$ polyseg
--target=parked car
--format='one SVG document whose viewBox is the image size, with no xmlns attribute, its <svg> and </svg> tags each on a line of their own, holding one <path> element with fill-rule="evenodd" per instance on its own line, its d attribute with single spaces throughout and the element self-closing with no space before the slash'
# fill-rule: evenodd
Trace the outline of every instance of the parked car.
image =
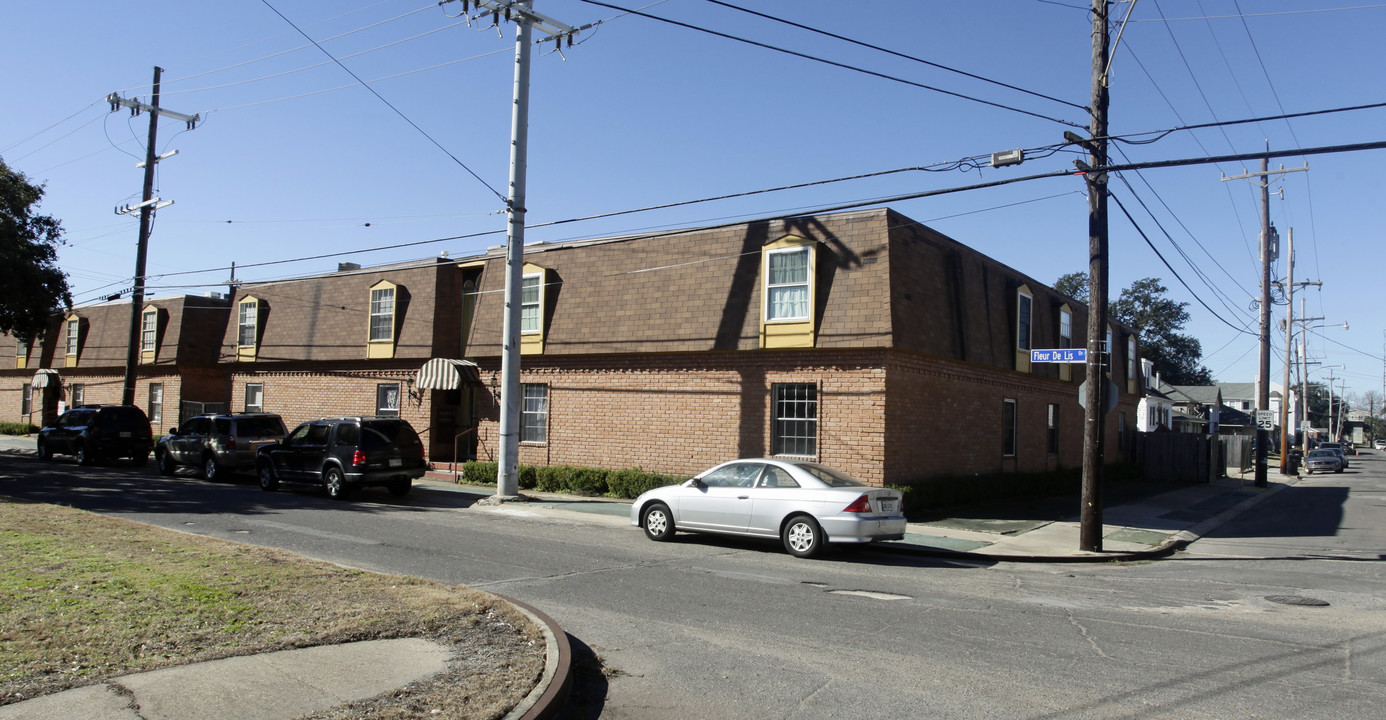
<svg viewBox="0 0 1386 720">
<path fill-rule="evenodd" d="M 282 440 L 287 434 L 280 416 L 270 413 L 242 413 L 203 415 L 188 419 L 159 440 L 154 450 L 155 459 L 160 473 L 166 475 L 172 474 L 180 466 L 196 467 L 200 475 L 209 480 L 215 480 L 226 474 L 242 470 L 253 471 L 258 450 L 262 446 Z"/>
<path fill-rule="evenodd" d="M 259 448 L 256 459 L 256 470 L 262 490 L 274 491 L 281 483 L 319 485 L 332 498 L 343 499 L 354 489 L 367 486 L 384 486 L 396 497 L 408 493 L 414 480 L 424 475 L 427 469 L 422 441 L 411 425 L 403 419 L 386 417 L 338 417 L 312 421 L 301 424 L 280 441 Z"/>
<path fill-rule="evenodd" d="M 1379 451 L 1386 450 L 1386 439 L 1376 439 L 1373 443 L 1373 448 Z"/>
<path fill-rule="evenodd" d="M 1342 472 L 1344 467 L 1341 455 L 1338 450 L 1321 448 L 1310 451 L 1304 464 L 1307 475 L 1316 472 Z"/>
<path fill-rule="evenodd" d="M 838 471 L 813 462 L 775 459 L 739 459 L 716 466 L 681 484 L 657 488 L 641 494 L 631 506 L 631 525 L 641 527 L 651 540 L 667 541 L 678 531 L 779 538 L 788 552 L 797 557 L 812 557 L 829 544 L 865 543 L 903 538 L 906 526 L 901 491 L 868 486 Z"/>
<path fill-rule="evenodd" d="M 53 424 L 42 428 L 36 441 L 37 456 L 46 460 L 57 454 L 74 455 L 80 464 L 86 465 L 108 459 L 130 458 L 138 465 L 146 464 L 151 451 L 153 440 L 151 425 L 144 411 L 137 406 L 117 405 L 85 405 L 68 410 L 61 414 Z"/>
<path fill-rule="evenodd" d="M 1319 449 L 1328 449 L 1337 452 L 1342 461 L 1343 468 L 1345 469 L 1350 466 L 1347 457 L 1347 453 L 1342 444 L 1337 442 L 1325 442 L 1318 445 Z"/>
</svg>

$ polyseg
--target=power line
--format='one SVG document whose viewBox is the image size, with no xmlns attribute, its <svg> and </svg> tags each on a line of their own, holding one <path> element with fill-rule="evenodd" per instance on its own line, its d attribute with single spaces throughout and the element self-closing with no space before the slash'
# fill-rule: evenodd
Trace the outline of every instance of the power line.
<svg viewBox="0 0 1386 720">
<path fill-rule="evenodd" d="M 706 0 L 712 3 L 769 20 L 888 54 L 939 69 L 1065 105 L 1084 112 L 1089 112 L 1089 108 L 1085 106 L 954 68 L 913 56 L 788 20 L 738 6 L 721 0 Z"/>
<path fill-rule="evenodd" d="M 261 0 L 262 3 L 307 39 L 345 71 L 361 84 L 401 118 L 443 152 L 475 179 L 494 194 L 504 203 L 506 199 L 504 195 L 492 187 L 464 163 L 440 143 L 381 95 L 373 88 L 338 60 L 326 49 L 320 45 L 278 10 L 267 0 Z"/>
<path fill-rule="evenodd" d="M 950 91 L 897 77 L 775 46 L 686 23 L 641 12 L 595 0 L 580 0 L 583 2 L 639 16 L 769 50 L 899 83 L 1022 114 L 1075 128 L 1086 129 L 1084 125 Z"/>
<path fill-rule="evenodd" d="M 1213 316 L 1237 332 L 1251 335 L 1255 334 L 1237 326 L 1221 316 L 1208 305 L 1202 298 L 1200 293 L 1195 292 L 1162 255 L 1120 200 L 1119 196 L 1109 190 L 1108 194 L 1117 204 L 1133 227 L 1165 266 L 1195 299 Z"/>
</svg>

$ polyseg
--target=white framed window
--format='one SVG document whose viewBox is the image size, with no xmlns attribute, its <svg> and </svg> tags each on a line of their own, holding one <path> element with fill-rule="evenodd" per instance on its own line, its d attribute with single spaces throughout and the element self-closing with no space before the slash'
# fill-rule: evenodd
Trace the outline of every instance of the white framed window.
<svg viewBox="0 0 1386 720">
<path fill-rule="evenodd" d="M 816 383 L 779 383 L 772 385 L 772 455 L 816 456 L 817 415 L 818 405 Z"/>
<path fill-rule="evenodd" d="M 66 330 L 66 347 L 65 354 L 73 356 L 77 355 L 79 347 L 80 333 L 80 318 L 74 317 L 68 320 Z"/>
<path fill-rule="evenodd" d="M 149 407 L 148 416 L 151 423 L 157 424 L 162 422 L 163 396 L 163 385 L 160 383 L 151 383 L 148 387 L 148 393 Z"/>
<path fill-rule="evenodd" d="M 26 381 L 22 387 L 21 406 L 21 414 L 28 417 L 32 412 L 32 403 L 33 389 L 31 384 Z"/>
<path fill-rule="evenodd" d="M 1134 380 L 1137 376 L 1137 365 L 1136 342 L 1135 335 L 1128 336 L 1127 343 L 1127 380 Z"/>
<path fill-rule="evenodd" d="M 69 393 L 70 407 L 78 407 L 85 404 L 85 384 L 73 384 L 69 386 Z"/>
<path fill-rule="evenodd" d="M 264 391 L 262 383 L 247 383 L 245 386 L 244 401 L 244 412 L 263 412 L 264 405 L 263 398 Z"/>
<path fill-rule="evenodd" d="M 1012 457 L 1016 455 L 1017 443 L 1017 414 L 1016 401 L 1012 399 L 1003 399 L 1003 406 L 1002 428 L 1003 434 L 1002 442 L 1003 456 Z"/>
<path fill-rule="evenodd" d="M 398 417 L 400 409 L 400 383 L 383 383 L 377 385 L 376 414 L 380 416 L 393 417 Z"/>
<path fill-rule="evenodd" d="M 767 253 L 766 292 L 766 321 L 802 321 L 810 319 L 810 247 L 796 247 L 772 250 Z"/>
<path fill-rule="evenodd" d="M 1060 348 L 1073 348 L 1073 313 L 1066 309 L 1060 309 L 1059 344 Z"/>
<path fill-rule="evenodd" d="M 390 284 L 385 284 L 378 287 L 372 288 L 370 292 L 370 313 L 369 342 L 386 342 L 394 340 L 394 326 L 396 302 L 396 288 Z"/>
<path fill-rule="evenodd" d="M 521 385 L 522 399 L 522 408 L 520 434 L 520 442 L 547 443 L 548 386 L 543 384 L 526 383 Z"/>
<path fill-rule="evenodd" d="M 255 347 L 258 329 L 258 300 L 249 299 L 238 303 L 237 322 L 237 347 Z"/>
<path fill-rule="evenodd" d="M 540 333 L 542 326 L 542 306 L 543 290 L 542 285 L 543 273 L 523 275 L 521 285 L 521 318 L 520 329 L 521 333 Z"/>
<path fill-rule="evenodd" d="M 1032 315 L 1033 299 L 1031 295 L 1023 290 L 1017 292 L 1017 311 L 1016 344 L 1017 349 L 1021 351 L 1028 351 L 1032 349 Z"/>
<path fill-rule="evenodd" d="M 158 316 L 158 312 L 156 308 L 150 308 L 143 311 L 141 318 L 141 351 L 145 353 L 153 353 L 156 349 Z"/>
</svg>

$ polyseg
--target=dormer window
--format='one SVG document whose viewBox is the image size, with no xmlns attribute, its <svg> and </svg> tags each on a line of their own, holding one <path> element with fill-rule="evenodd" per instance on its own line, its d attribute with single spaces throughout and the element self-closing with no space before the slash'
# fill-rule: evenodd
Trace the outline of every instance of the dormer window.
<svg viewBox="0 0 1386 720">
<path fill-rule="evenodd" d="M 144 309 L 141 316 L 141 328 L 140 339 L 141 361 L 145 363 L 151 363 L 155 361 L 157 355 L 158 325 L 158 309 L 152 306 Z"/>
<path fill-rule="evenodd" d="M 236 338 L 237 354 L 237 361 L 252 361 L 256 359 L 258 333 L 258 322 L 260 314 L 260 301 L 253 297 L 247 297 L 237 302 L 237 334 Z"/>
<path fill-rule="evenodd" d="M 369 308 L 367 357 L 372 359 L 393 358 L 395 350 L 397 311 L 400 289 L 396 284 L 382 280 L 371 287 L 369 293 Z"/>
<path fill-rule="evenodd" d="M 762 285 L 761 348 L 813 347 L 815 342 L 815 293 L 816 241 L 794 236 L 786 236 L 765 246 L 762 250 L 761 281 Z"/>
</svg>

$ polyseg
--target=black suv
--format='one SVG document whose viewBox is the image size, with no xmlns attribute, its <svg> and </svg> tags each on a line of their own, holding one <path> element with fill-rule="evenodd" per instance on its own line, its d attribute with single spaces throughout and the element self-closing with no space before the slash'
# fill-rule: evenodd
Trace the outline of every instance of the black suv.
<svg viewBox="0 0 1386 720">
<path fill-rule="evenodd" d="M 138 466 L 146 463 L 152 448 L 153 437 L 150 423 L 144 411 L 137 406 L 117 405 L 86 405 L 64 411 L 53 425 L 40 429 L 36 445 L 38 457 L 46 460 L 57 454 L 73 454 L 79 463 L 86 465 L 105 459 L 122 457 L 131 458 Z"/>
<path fill-rule="evenodd" d="M 209 480 L 215 480 L 223 475 L 242 470 L 254 470 L 259 447 L 282 440 L 286 436 L 285 427 L 279 415 L 270 413 L 241 413 L 205 415 L 190 418 L 161 438 L 153 451 L 160 474 L 171 475 L 179 465 L 195 467 L 200 475 Z"/>
<path fill-rule="evenodd" d="M 276 490 L 280 483 L 320 485 L 331 498 L 343 498 L 353 489 L 366 486 L 385 486 L 392 495 L 400 496 L 410 492 L 413 480 L 426 473 L 423 445 L 418 435 L 407 421 L 390 417 L 345 417 L 316 420 L 301 424 L 280 442 L 259 448 L 256 460 L 256 469 L 261 489 L 269 491 Z"/>
</svg>

